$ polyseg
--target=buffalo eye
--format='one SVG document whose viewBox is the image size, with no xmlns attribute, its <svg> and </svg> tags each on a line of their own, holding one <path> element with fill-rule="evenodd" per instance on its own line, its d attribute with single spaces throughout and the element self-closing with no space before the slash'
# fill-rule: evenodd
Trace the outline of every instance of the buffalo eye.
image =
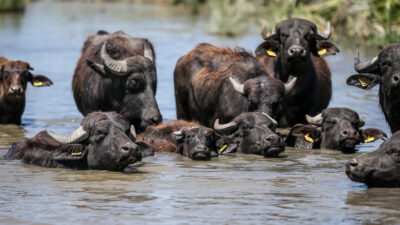
<svg viewBox="0 0 400 225">
<path fill-rule="evenodd" d="M 129 81 L 128 85 L 128 89 L 131 90 L 136 90 L 140 88 L 140 82 L 138 80 L 134 79 L 133 79 Z"/>
<path fill-rule="evenodd" d="M 190 139 L 194 137 L 193 136 L 192 134 L 187 134 L 186 137 L 186 139 Z"/>
<path fill-rule="evenodd" d="M 392 66 L 392 61 L 390 60 L 384 60 L 386 61 L 382 61 L 381 66 L 382 67 L 387 67 Z"/>
<path fill-rule="evenodd" d="M 95 137 L 95 141 L 98 142 L 105 138 L 107 134 L 105 131 L 100 130 L 96 130 L 94 135 Z"/>
<path fill-rule="evenodd" d="M 337 122 L 334 120 L 325 120 L 324 122 L 328 124 L 329 125 L 335 125 Z"/>
<path fill-rule="evenodd" d="M 285 33 L 280 33 L 280 38 L 284 39 L 288 37 L 289 35 Z"/>
<path fill-rule="evenodd" d="M 399 157 L 400 155 L 400 151 L 399 151 L 395 149 L 390 149 L 387 153 L 391 155 L 393 155 Z"/>
<path fill-rule="evenodd" d="M 257 105 L 254 101 L 250 100 L 248 102 L 249 111 L 254 111 L 257 107 Z"/>
<path fill-rule="evenodd" d="M 248 129 L 248 125 L 245 123 L 243 123 L 240 125 L 242 129 Z"/>
</svg>

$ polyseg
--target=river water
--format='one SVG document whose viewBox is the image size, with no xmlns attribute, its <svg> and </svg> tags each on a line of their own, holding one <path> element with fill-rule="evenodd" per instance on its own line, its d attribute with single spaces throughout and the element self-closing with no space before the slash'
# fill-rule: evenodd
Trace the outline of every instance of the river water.
<svg viewBox="0 0 400 225">
<path fill-rule="evenodd" d="M 141 163 L 131 166 L 131 172 L 87 171 L 45 168 L 24 164 L 18 161 L 5 161 L 2 157 L 12 143 L 31 137 L 41 130 L 48 129 L 61 134 L 67 134 L 77 128 L 82 116 L 76 108 L 71 91 L 72 74 L 79 56 L 81 46 L 88 35 L 102 29 L 113 32 L 121 29 L 133 36 L 149 38 L 154 44 L 157 57 L 158 85 L 157 98 L 164 120 L 176 119 L 173 89 L 173 70 L 178 58 L 202 41 L 229 47 L 241 46 L 252 51 L 262 41 L 258 30 L 252 29 L 246 35 L 232 39 L 218 37 L 208 33 L 208 25 L 205 18 L 191 16 L 177 9 L 156 5 L 136 5 L 124 3 L 97 4 L 93 3 L 35 2 L 28 6 L 24 14 L 0 14 L 0 54 L 12 59 L 21 59 L 27 61 L 35 68 L 34 72 L 46 75 L 53 80 L 54 86 L 40 88 L 28 87 L 26 108 L 23 118 L 24 126 L 0 125 L 0 224 L 72 224 L 77 223 L 96 224 L 395 224 L 400 222 L 400 189 L 368 188 L 364 185 L 350 181 L 345 174 L 345 162 L 356 155 L 375 150 L 382 141 L 361 145 L 357 154 L 344 154 L 338 151 L 322 150 L 302 150 L 286 149 L 284 158 L 267 159 L 261 156 L 237 154 L 222 156 L 207 162 L 196 162 L 175 154 L 161 154 L 144 159 Z M 339 55 L 327 57 L 332 70 L 334 91 L 330 106 L 348 106 L 367 118 L 366 127 L 380 128 L 389 134 L 389 129 L 379 108 L 376 88 L 369 92 L 346 86 L 345 78 L 354 72 L 352 63 L 355 49 L 343 49 Z"/>
</svg>

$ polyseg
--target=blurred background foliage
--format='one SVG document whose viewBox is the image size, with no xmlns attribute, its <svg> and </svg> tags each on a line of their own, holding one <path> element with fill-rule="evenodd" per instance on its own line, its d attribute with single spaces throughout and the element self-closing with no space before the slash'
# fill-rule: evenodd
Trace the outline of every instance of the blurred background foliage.
<svg viewBox="0 0 400 225">
<path fill-rule="evenodd" d="M 400 0 L 76 0 L 74 1 L 97 2 L 117 2 L 148 3 L 167 4 L 185 8 L 195 15 L 199 14 L 205 16 L 208 20 L 208 31 L 219 35 L 232 37 L 240 35 L 252 29 L 260 30 L 264 23 L 268 29 L 272 29 L 276 23 L 284 19 L 296 17 L 305 18 L 315 22 L 320 29 L 324 29 L 328 20 L 333 25 L 333 39 L 340 41 L 341 43 L 359 47 L 381 47 L 393 42 L 399 42 L 400 32 Z M 29 0 L 0 0 L 0 11 L 21 11 L 29 2 Z"/>
</svg>

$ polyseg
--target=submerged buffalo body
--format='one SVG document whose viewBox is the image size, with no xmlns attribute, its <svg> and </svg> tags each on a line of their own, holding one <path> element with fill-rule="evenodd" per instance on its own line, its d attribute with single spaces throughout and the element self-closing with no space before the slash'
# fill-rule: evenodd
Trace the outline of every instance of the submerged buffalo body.
<svg viewBox="0 0 400 225">
<path fill-rule="evenodd" d="M 0 57 L 0 123 L 8 123 L 21 124 L 21 118 L 25 108 L 25 95 L 28 81 L 35 87 L 46 86 L 52 85 L 52 81 L 48 78 L 42 75 L 33 75 L 30 71 L 34 69 L 26 62 L 18 60 L 9 60 L 4 57 Z"/>
<path fill-rule="evenodd" d="M 275 120 L 265 113 L 255 112 L 250 112 L 246 113 L 243 113 L 236 117 L 229 123 L 220 124 L 218 118 L 215 122 L 214 129 L 220 139 L 216 142 L 220 152 L 238 152 L 248 154 L 253 154 L 262 155 L 266 157 L 277 157 L 280 153 L 284 151 L 284 144 L 282 139 L 275 131 L 277 124 Z"/>
<path fill-rule="evenodd" d="M 347 84 L 360 88 L 368 90 L 379 84 L 379 102 L 386 119 L 393 133 L 400 130 L 400 56 L 400 43 L 395 43 L 388 46 L 381 50 L 380 54 L 369 61 L 362 63 L 360 61 L 358 52 L 355 60 L 354 67 L 358 74 L 350 76 L 347 80 Z"/>
<path fill-rule="evenodd" d="M 323 57 L 339 52 L 339 49 L 332 43 L 327 40 L 330 38 L 330 24 L 325 32 L 319 32 L 315 24 L 309 21 L 302 19 L 288 19 L 277 24 L 272 32 L 268 32 L 263 27 L 262 36 L 265 41 L 257 47 L 256 52 L 257 57 L 264 65 L 268 74 L 285 82 L 292 77 L 296 77 L 297 80 L 292 91 L 284 99 L 278 112 L 278 118 L 279 125 L 283 127 L 292 126 L 298 123 L 304 123 L 306 114 L 313 115 L 317 114 L 327 107 L 330 101 L 332 92 L 331 73 L 327 63 Z"/>
<path fill-rule="evenodd" d="M 370 186 L 385 187 L 400 187 L 400 130 L 391 136 L 386 142 L 382 143 L 378 150 L 371 152 L 358 156 L 351 160 L 346 164 L 346 173 L 351 180 L 364 183 Z"/>
<path fill-rule="evenodd" d="M 350 153 L 355 151 L 355 146 L 361 143 L 370 142 L 377 140 L 381 138 L 386 138 L 386 134 L 382 131 L 377 129 L 371 128 L 363 130 L 361 128 L 365 123 L 365 119 L 359 117 L 358 113 L 348 108 L 329 108 L 324 110 L 319 114 L 314 117 L 306 116 L 307 120 L 310 124 L 305 125 L 301 124 L 295 125 L 291 130 L 286 142 L 291 146 L 298 148 L 308 149 L 315 148 L 324 148 L 335 149 Z"/>
<path fill-rule="evenodd" d="M 243 112 L 255 111 L 264 112 L 273 116 L 279 103 L 282 99 L 285 93 L 289 91 L 295 82 L 295 79 L 285 85 L 279 80 L 267 76 L 264 68 L 251 54 L 243 50 L 234 50 L 227 48 L 218 47 L 208 44 L 199 44 L 197 47 L 178 60 L 174 73 L 174 80 L 177 115 L 178 119 L 182 119 L 190 121 L 195 120 L 206 126 L 211 127 L 218 117 L 222 123 L 228 122 Z"/>
<path fill-rule="evenodd" d="M 89 114 L 83 119 L 79 128 L 71 134 L 67 136 L 61 136 L 49 131 L 41 131 L 34 137 L 19 143 L 14 143 L 6 155 L 4 159 L 20 159 L 26 163 L 49 167 L 81 169 L 99 169 L 120 171 L 130 164 L 135 162 L 141 160 L 142 156 L 153 154 L 153 148 L 142 142 L 135 142 L 136 136 L 135 129 L 124 117 L 117 113 L 113 112 L 101 113 L 103 112 L 95 112 Z"/>
<path fill-rule="evenodd" d="M 156 70 L 154 59 L 154 53 L 152 45 L 147 39 L 137 38 L 133 38 L 121 31 L 110 34 L 100 30 L 96 35 L 89 36 L 82 49 L 82 54 L 77 64 L 73 78 L 72 86 L 75 100 L 78 108 L 82 114 L 86 115 L 91 112 L 96 111 L 117 111 L 127 118 L 138 130 L 143 130 L 150 125 L 158 124 L 162 119 L 155 97 L 157 83 Z"/>
<path fill-rule="evenodd" d="M 143 140 L 148 144 L 153 147 L 156 152 L 175 152 L 195 160 L 207 160 L 211 159 L 212 155 L 216 155 L 216 148 L 215 144 L 216 138 L 214 131 L 212 129 L 202 126 L 196 122 L 189 122 L 181 120 L 171 121 L 155 126 L 148 127 L 143 134 L 139 135 L 139 139 Z"/>
</svg>

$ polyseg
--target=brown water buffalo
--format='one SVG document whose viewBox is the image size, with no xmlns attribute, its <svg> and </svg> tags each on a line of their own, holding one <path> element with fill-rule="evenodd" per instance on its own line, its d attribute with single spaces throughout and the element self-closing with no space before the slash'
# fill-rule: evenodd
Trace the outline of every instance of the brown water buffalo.
<svg viewBox="0 0 400 225">
<path fill-rule="evenodd" d="M 154 148 L 155 152 L 175 152 L 195 160 L 209 160 L 213 155 L 217 155 L 215 143 L 216 139 L 216 136 L 213 130 L 205 127 L 196 122 L 189 122 L 181 120 L 171 121 L 155 126 L 149 126 L 145 131 L 145 132 L 138 136 L 138 140 L 142 140 Z"/>
<path fill-rule="evenodd" d="M 255 112 L 249 112 L 247 113 L 243 113 L 236 117 L 228 123 L 220 124 L 218 118 L 215 122 L 214 129 L 219 137 L 220 137 L 217 143 L 220 152 L 238 152 L 248 154 L 253 154 L 262 155 L 266 157 L 277 157 L 280 153 L 284 151 L 284 143 L 280 136 L 275 131 L 277 124 L 275 120 L 265 113 Z"/>
<path fill-rule="evenodd" d="M 6 155 L 4 159 L 20 159 L 26 163 L 49 167 L 80 169 L 90 169 L 111 170 L 120 171 L 130 164 L 140 160 L 144 154 L 148 155 L 153 153 L 153 149 L 145 143 L 135 141 L 136 135 L 134 127 L 120 114 L 113 112 L 95 112 L 89 114 L 83 119 L 79 128 L 68 136 L 64 136 L 58 135 L 50 131 L 41 131 L 34 137 L 18 143 L 14 143 Z"/>
<path fill-rule="evenodd" d="M 377 56 L 367 62 L 361 63 L 358 51 L 355 58 L 354 67 L 358 74 L 350 76 L 347 80 L 347 84 L 363 89 L 368 90 L 379 84 L 379 101 L 381 108 L 390 127 L 393 134 L 400 129 L 400 59 L 400 43 L 395 43 L 389 45 L 383 49 L 381 51 Z"/>
<path fill-rule="evenodd" d="M 73 78 L 72 86 L 75 100 L 79 111 L 84 115 L 94 111 L 116 111 L 120 113 L 124 116 L 140 131 L 144 130 L 147 126 L 160 123 L 162 119 L 155 97 L 157 81 L 154 51 L 152 45 L 147 39 L 139 38 L 134 38 L 121 31 L 110 34 L 104 31 L 100 31 L 95 35 L 89 36 L 82 49 L 82 54 L 77 64 Z"/>
<path fill-rule="evenodd" d="M 388 136 L 382 131 L 377 129 L 371 128 L 363 130 L 361 128 L 365 123 L 365 119 L 359 117 L 358 113 L 348 108 L 329 108 L 322 111 L 323 112 L 314 117 L 306 116 L 307 120 L 310 124 L 305 125 L 303 124 L 297 124 L 292 128 L 286 141 L 289 146 L 293 146 L 297 148 L 308 149 L 316 148 L 335 149 L 340 150 L 346 153 L 351 153 L 355 151 L 355 146 L 361 143 L 371 142 Z"/>
<path fill-rule="evenodd" d="M 333 44 L 327 40 L 330 38 L 331 30 L 329 22 L 327 30 L 323 33 L 318 30 L 315 24 L 307 20 L 294 18 L 285 20 L 277 24 L 272 32 L 268 32 L 264 26 L 262 32 L 262 36 L 265 41 L 258 46 L 255 52 L 259 61 L 263 62 L 268 74 L 285 82 L 292 77 L 296 77 L 297 80 L 291 93 L 286 96 L 278 110 L 277 116 L 280 127 L 294 126 L 297 123 L 305 123 L 305 114 L 314 115 L 320 112 L 327 107 L 330 101 L 332 92 L 331 73 L 327 63 L 323 57 L 336 54 L 340 50 Z"/>
<path fill-rule="evenodd" d="M 6 123 L 21 124 L 21 118 L 25 108 L 25 94 L 28 82 L 30 82 L 34 87 L 49 86 L 53 84 L 50 79 L 42 75 L 33 75 L 30 71 L 34 69 L 26 62 L 18 60 L 9 60 L 4 57 L 0 57 L 0 123 L 4 124 Z"/>
<path fill-rule="evenodd" d="M 217 118 L 224 123 L 228 122 L 243 112 L 250 112 L 254 111 L 263 112 L 273 116 L 277 108 L 285 93 L 289 92 L 296 79 L 285 85 L 279 80 L 267 76 L 265 70 L 255 57 L 249 53 L 241 49 L 233 49 L 217 47 L 209 44 L 204 43 L 198 45 L 194 49 L 178 60 L 174 72 L 175 95 L 176 101 L 177 115 L 178 119 L 182 119 L 190 121 L 195 120 L 206 126 L 211 127 Z"/>
<path fill-rule="evenodd" d="M 392 135 L 388 140 L 381 144 L 378 150 L 371 152 L 358 156 L 351 160 L 346 164 L 346 173 L 349 178 L 354 181 L 364 183 L 369 186 L 382 187 L 400 187 L 400 130 Z"/>
</svg>

